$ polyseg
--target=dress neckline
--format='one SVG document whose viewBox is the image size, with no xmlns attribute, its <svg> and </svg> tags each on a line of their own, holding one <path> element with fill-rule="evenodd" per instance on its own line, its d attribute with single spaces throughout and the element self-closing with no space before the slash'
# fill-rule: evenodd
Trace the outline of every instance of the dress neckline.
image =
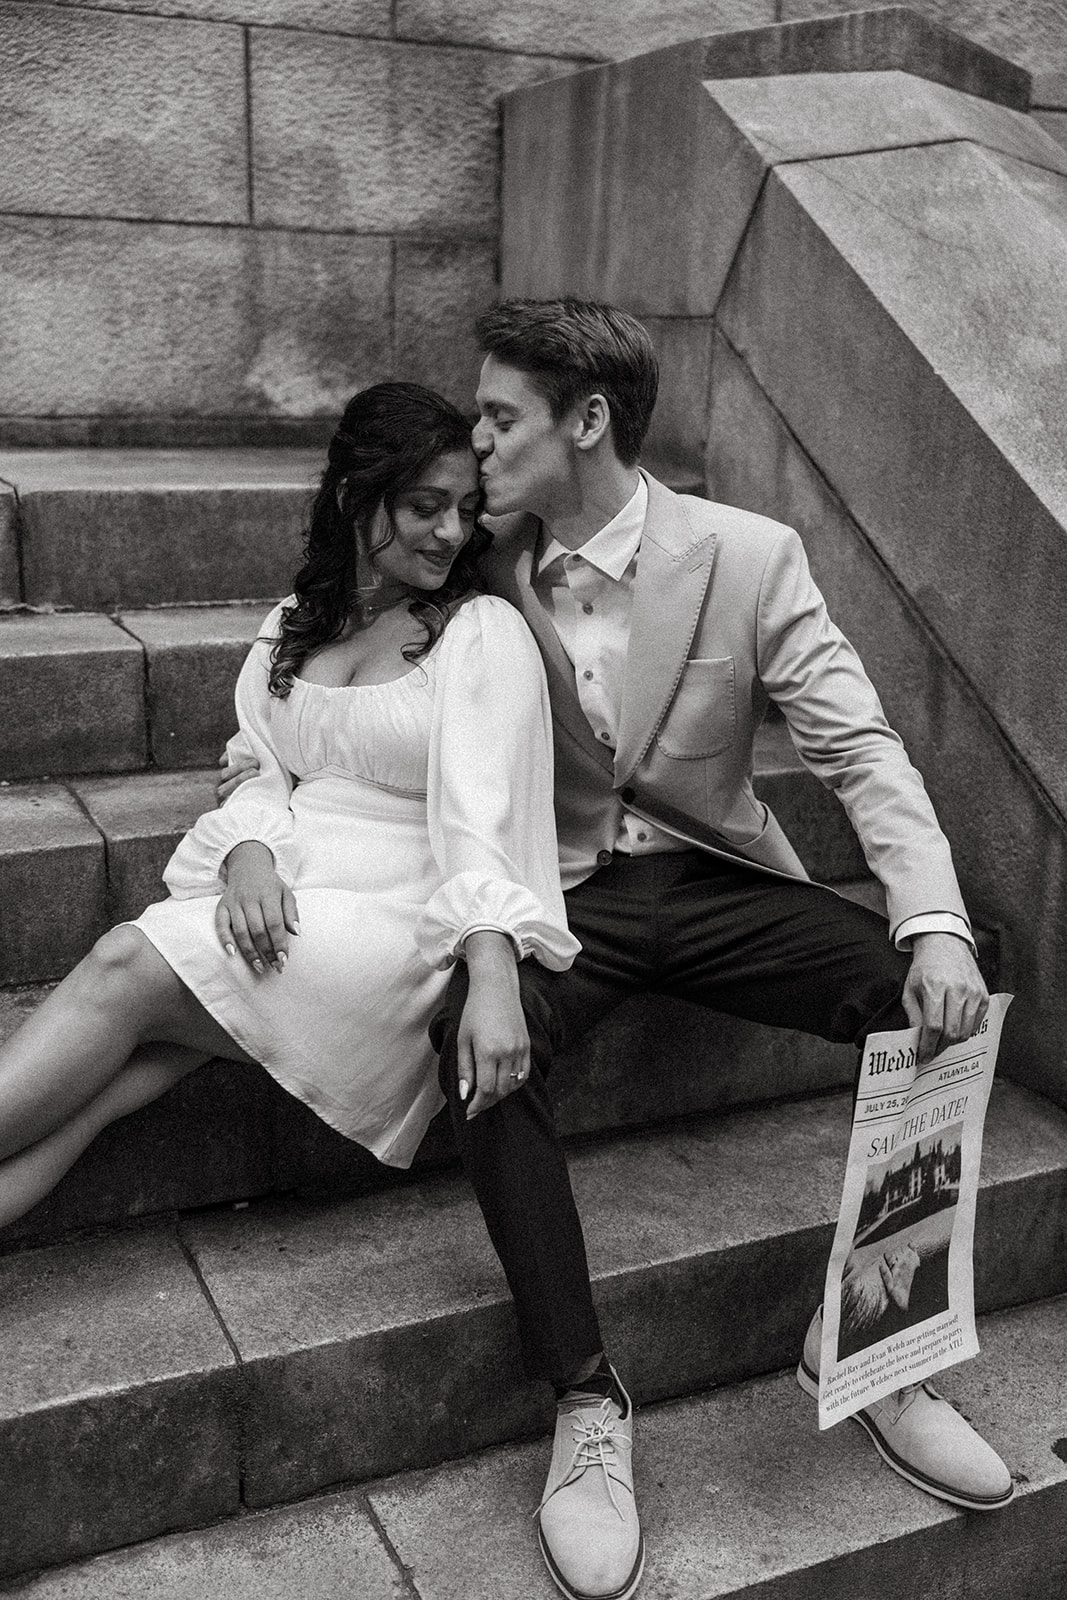
<svg viewBox="0 0 1067 1600">
<path fill-rule="evenodd" d="M 414 677 L 433 660 L 441 646 L 444 636 L 444 630 L 426 655 L 412 665 L 411 670 L 396 677 L 376 683 L 329 685 L 295 676 L 292 681 L 310 689 L 322 690 L 328 693 L 355 692 L 389 688 L 406 682 Z"/>
<path fill-rule="evenodd" d="M 425 663 L 419 662 L 410 671 L 395 678 L 376 683 L 331 685 L 318 683 L 314 680 L 307 680 L 297 676 L 293 680 L 294 685 L 298 683 L 308 689 L 320 690 L 327 693 L 346 693 L 389 688 L 405 682 L 416 675 Z"/>
</svg>

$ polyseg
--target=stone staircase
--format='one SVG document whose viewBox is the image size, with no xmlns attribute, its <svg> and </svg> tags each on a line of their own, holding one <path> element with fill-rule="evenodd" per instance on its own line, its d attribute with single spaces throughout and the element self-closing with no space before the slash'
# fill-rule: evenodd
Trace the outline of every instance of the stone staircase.
<svg viewBox="0 0 1067 1600">
<path fill-rule="evenodd" d="M 439 1122 L 409 1175 L 386 1172 L 253 1069 L 214 1063 L 97 1140 L 51 1197 L 0 1237 L 0 1589 L 27 1597 L 224 1595 L 534 1597 L 551 1593 L 528 1518 L 539 1494 L 551 1400 L 522 1379 L 506 1287 Z M 985 1359 L 949 1374 L 945 1386 L 979 1417 L 1020 1478 L 1016 1505 L 990 1519 L 968 1518 L 935 1504 L 882 1469 L 854 1429 L 818 1436 L 812 1407 L 788 1376 L 820 1287 L 836 1211 L 849 1114 L 852 1051 L 644 998 L 621 1007 L 559 1071 L 556 1088 L 609 1346 L 642 1409 L 641 1489 L 650 1539 L 647 1597 L 898 1595 L 1030 1597 L 1066 1561 L 1059 1379 L 1067 1293 L 1067 1114 L 1016 1084 L 999 1083 L 990 1113 L 978 1223 L 978 1300 L 985 1322 Z M 240 657 L 298 559 L 301 512 L 316 459 L 304 452 L 13 452 L 1 458 L 0 570 L 11 609 L 0 616 L 0 1033 L 7 1033 L 104 927 L 160 895 L 159 872 L 178 835 L 213 798 L 211 763 L 232 725 L 232 683 Z M 815 875 L 869 901 L 876 894 L 840 807 L 798 764 L 781 725 L 767 726 L 758 782 Z M 995 935 L 982 935 L 990 974 L 999 958 Z"/>
</svg>

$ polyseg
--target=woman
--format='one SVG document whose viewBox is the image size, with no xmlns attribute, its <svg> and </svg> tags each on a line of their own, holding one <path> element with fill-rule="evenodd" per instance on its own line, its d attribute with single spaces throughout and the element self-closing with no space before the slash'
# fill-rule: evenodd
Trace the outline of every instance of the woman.
<svg viewBox="0 0 1067 1600">
<path fill-rule="evenodd" d="M 478 526 L 479 481 L 467 420 L 441 398 L 415 385 L 389 382 L 355 395 L 329 448 L 293 597 L 272 611 L 240 674 L 235 697 L 242 738 L 261 769 L 219 809 L 199 819 L 164 872 L 172 896 L 107 934 L 0 1051 L 0 1226 L 41 1199 L 102 1127 L 158 1096 L 190 1070 L 215 1057 L 262 1063 L 283 1086 L 385 1163 L 407 1167 L 441 1099 L 426 1030 L 456 958 L 467 959 L 472 986 L 463 1019 L 464 1060 L 473 1114 L 518 1086 L 528 1072 L 528 1042 L 518 998 L 516 960 L 531 956 L 556 970 L 569 966 L 579 946 L 567 931 L 557 869 L 547 694 L 537 649 L 517 613 L 501 600 L 473 592 L 474 562 L 490 536 Z"/>
</svg>

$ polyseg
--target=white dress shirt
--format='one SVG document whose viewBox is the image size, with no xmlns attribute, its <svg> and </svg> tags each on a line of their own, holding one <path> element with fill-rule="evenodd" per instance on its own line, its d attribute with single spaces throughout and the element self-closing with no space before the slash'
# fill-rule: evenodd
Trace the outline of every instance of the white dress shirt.
<svg viewBox="0 0 1067 1600">
<path fill-rule="evenodd" d="M 635 580 L 648 499 L 647 480 L 640 474 L 636 491 L 623 508 L 578 550 L 569 550 L 556 539 L 549 539 L 538 556 L 533 584 L 574 669 L 580 705 L 597 739 L 613 751 L 617 745 Z M 691 848 L 626 809 L 619 799 L 615 851 L 633 856 Z M 917 933 L 938 931 L 953 933 L 973 945 L 967 924 L 953 913 L 935 912 L 907 918 L 897 930 L 896 946 L 907 949 Z"/>
</svg>

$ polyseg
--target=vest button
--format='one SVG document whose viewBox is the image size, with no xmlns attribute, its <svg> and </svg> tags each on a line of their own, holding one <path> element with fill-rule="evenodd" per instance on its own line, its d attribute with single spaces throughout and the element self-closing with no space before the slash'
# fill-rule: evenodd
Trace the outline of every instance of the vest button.
<svg viewBox="0 0 1067 1600">
<path fill-rule="evenodd" d="M 620 791 L 620 795 L 623 802 L 630 805 L 635 799 L 635 790 L 631 787 L 625 787 Z"/>
<path fill-rule="evenodd" d="M 598 852 L 597 857 L 598 865 L 603 866 L 610 864 L 613 858 L 612 852 L 608 850 L 603 849 Z"/>
</svg>

